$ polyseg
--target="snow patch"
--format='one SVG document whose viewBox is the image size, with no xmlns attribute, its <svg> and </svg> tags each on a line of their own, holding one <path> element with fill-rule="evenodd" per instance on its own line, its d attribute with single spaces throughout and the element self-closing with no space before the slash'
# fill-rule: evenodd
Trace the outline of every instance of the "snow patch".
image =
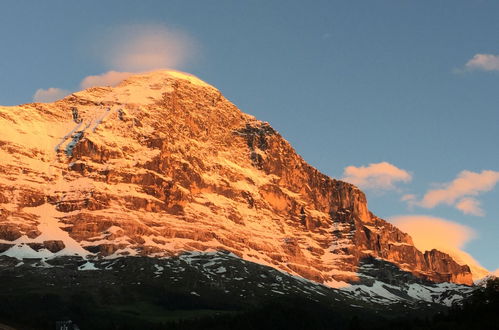
<svg viewBox="0 0 499 330">
<path fill-rule="evenodd" d="M 22 236 L 13 242 L 15 245 L 10 248 L 1 254 L 19 259 L 28 258 L 51 258 L 63 255 L 80 256 L 84 258 L 92 254 L 86 250 L 65 231 L 61 227 L 64 225 L 59 222 L 57 218 L 69 214 L 57 211 L 53 205 L 47 203 L 40 206 L 31 208 L 24 208 L 25 211 L 34 215 L 38 216 L 38 230 L 42 233 L 32 240 L 26 236 Z M 25 243 L 42 243 L 51 240 L 58 240 L 62 241 L 65 247 L 60 251 L 53 253 L 45 249 L 35 251 Z"/>
<path fill-rule="evenodd" d="M 78 270 L 84 271 L 87 270 L 100 270 L 91 262 L 87 261 L 86 263 L 78 267 Z"/>
</svg>

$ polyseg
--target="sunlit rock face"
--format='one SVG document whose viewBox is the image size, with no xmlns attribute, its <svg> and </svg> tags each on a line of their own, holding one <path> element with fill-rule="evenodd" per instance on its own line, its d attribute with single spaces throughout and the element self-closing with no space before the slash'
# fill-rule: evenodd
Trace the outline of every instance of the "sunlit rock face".
<svg viewBox="0 0 499 330">
<path fill-rule="evenodd" d="M 423 253 L 415 248 L 410 236 L 369 212 L 365 195 L 353 185 L 327 177 L 305 162 L 270 125 L 242 112 L 213 87 L 190 75 L 169 71 L 158 71 L 129 78 L 116 87 L 93 88 L 73 94 L 55 103 L 0 107 L 0 253 L 11 256 L 48 257 L 68 254 L 91 255 L 95 257 L 116 257 L 128 255 L 171 256 L 187 251 L 228 250 L 243 258 L 332 286 L 359 281 L 359 263 L 369 257 L 383 259 L 421 278 L 437 282 L 473 283 L 468 266 L 459 265 L 448 255 L 435 250 Z"/>
</svg>

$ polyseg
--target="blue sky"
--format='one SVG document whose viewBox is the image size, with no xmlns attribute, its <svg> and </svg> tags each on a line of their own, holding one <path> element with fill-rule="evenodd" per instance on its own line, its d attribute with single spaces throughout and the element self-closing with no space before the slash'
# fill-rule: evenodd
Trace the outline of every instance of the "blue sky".
<svg viewBox="0 0 499 330">
<path fill-rule="evenodd" d="M 346 167 L 354 166 L 363 178 L 356 178 L 367 194 L 371 211 L 384 218 L 405 215 L 440 218 L 468 227 L 476 233 L 454 244 L 472 254 L 482 265 L 491 270 L 499 268 L 499 189 L 495 174 L 499 169 L 499 1 L 313 1 L 108 1 L 5 1 L 0 2 L 0 105 L 10 105 L 31 102 L 35 91 L 52 87 L 71 91 L 77 90 L 83 77 L 127 69 L 108 59 L 108 41 L 128 27 L 159 27 L 190 43 L 182 54 L 185 58 L 172 62 L 174 68 L 192 73 L 220 89 L 224 95 L 244 111 L 272 124 L 308 162 L 330 176 L 342 179 Z M 422 199 L 430 190 L 441 190 L 440 202 L 431 206 Z M 368 165 L 386 162 L 403 172 L 396 177 L 394 170 Z M 457 208 L 458 204 L 467 206 L 468 214 Z"/>
</svg>

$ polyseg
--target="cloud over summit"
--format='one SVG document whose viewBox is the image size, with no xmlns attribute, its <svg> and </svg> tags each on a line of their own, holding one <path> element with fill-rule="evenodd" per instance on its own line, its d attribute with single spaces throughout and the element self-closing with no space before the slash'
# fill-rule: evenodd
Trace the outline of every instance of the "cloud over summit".
<svg viewBox="0 0 499 330">
<path fill-rule="evenodd" d="M 39 102 L 43 103 L 48 102 L 53 102 L 63 98 L 71 93 L 70 91 L 59 88 L 50 87 L 52 88 L 44 89 L 38 89 L 33 96 L 33 101 L 35 102 Z"/>
<path fill-rule="evenodd" d="M 119 71 L 140 72 L 162 69 L 178 68 L 186 63 L 194 57 L 195 47 L 194 41 L 186 34 L 159 24 L 137 24 L 117 27 L 109 31 L 98 44 L 97 55 L 104 64 L 110 69 Z"/>
<path fill-rule="evenodd" d="M 85 77 L 80 83 L 81 89 L 86 89 L 91 87 L 100 86 L 115 86 L 125 79 L 132 75 L 134 73 L 126 72 L 109 71 L 99 75 L 93 75 Z"/>
<path fill-rule="evenodd" d="M 92 47 L 96 57 L 110 70 L 101 74 L 85 76 L 79 84 L 79 89 L 84 89 L 97 86 L 115 86 L 132 74 L 162 69 L 178 69 L 194 58 L 197 49 L 195 41 L 185 33 L 165 26 L 161 24 L 135 24 L 115 27 L 100 35 L 93 43 Z M 51 88 L 47 89 L 38 89 L 32 98 L 36 102 L 53 102 L 71 93 L 70 91 L 60 88 Z"/>
</svg>

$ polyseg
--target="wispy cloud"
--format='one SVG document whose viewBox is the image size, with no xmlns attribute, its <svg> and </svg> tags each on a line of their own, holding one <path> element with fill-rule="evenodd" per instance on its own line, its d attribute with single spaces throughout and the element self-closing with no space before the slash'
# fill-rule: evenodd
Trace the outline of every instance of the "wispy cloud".
<svg viewBox="0 0 499 330">
<path fill-rule="evenodd" d="M 98 75 L 93 75 L 85 77 L 81 82 L 80 86 L 83 90 L 91 87 L 100 86 L 115 86 L 125 79 L 134 74 L 133 73 L 127 72 L 108 71 L 108 72 Z"/>
<path fill-rule="evenodd" d="M 486 275 L 488 271 L 468 253 L 463 250 L 468 242 L 477 237 L 475 231 L 469 227 L 445 219 L 423 215 L 407 215 L 393 217 L 389 220 L 403 231 L 407 232 L 413 239 L 415 246 L 422 251 L 437 249 L 449 254 L 454 260 L 460 264 L 467 264 L 471 268 L 474 279 L 479 279 Z"/>
<path fill-rule="evenodd" d="M 404 194 L 400 199 L 400 201 L 405 202 L 407 205 L 409 210 L 413 210 L 414 206 L 417 206 L 418 202 L 418 198 L 416 194 Z"/>
<path fill-rule="evenodd" d="M 185 33 L 159 24 L 136 24 L 112 28 L 98 37 L 94 42 L 95 46 L 95 52 L 103 63 L 110 71 L 101 74 L 86 76 L 80 83 L 80 88 L 84 89 L 97 86 L 115 86 L 132 74 L 161 69 L 177 69 L 195 57 L 197 47 L 195 41 Z M 52 102 L 71 93 L 67 90 L 59 88 L 51 88 L 47 89 L 38 89 L 32 98 L 36 102 Z"/>
<path fill-rule="evenodd" d="M 499 181 L 499 171 L 485 170 L 479 173 L 465 170 L 458 174 L 457 178 L 449 183 L 442 184 L 440 188 L 427 191 L 422 200 L 416 204 L 425 208 L 433 208 L 441 204 L 452 205 L 464 213 L 481 216 L 485 215 L 485 212 L 481 209 L 479 201 L 469 196 L 476 196 L 484 192 L 492 190 Z"/>
<path fill-rule="evenodd" d="M 465 65 L 465 69 L 469 71 L 477 70 L 486 71 L 499 71 L 499 55 L 485 54 L 475 54 Z"/>
<path fill-rule="evenodd" d="M 53 102 L 57 100 L 61 99 L 71 93 L 70 91 L 58 88 L 55 88 L 51 87 L 53 88 L 43 89 L 39 89 L 34 93 L 33 97 L 33 101 L 36 102 Z"/>
<path fill-rule="evenodd" d="M 415 194 L 404 194 L 400 199 L 401 201 L 412 202 L 416 200 L 417 198 Z"/>
<path fill-rule="evenodd" d="M 97 50 L 98 55 L 105 64 L 111 69 L 119 71 L 140 72 L 149 71 L 159 69 L 166 69 L 177 68 L 183 65 L 194 57 L 196 47 L 193 39 L 183 32 L 169 28 L 163 25 L 157 24 L 136 24 L 116 27 L 110 30 L 96 43 L 100 46 Z"/>
<path fill-rule="evenodd" d="M 410 182 L 412 178 L 411 174 L 405 170 L 399 168 L 387 162 L 382 162 L 380 163 L 375 163 L 364 166 L 357 167 L 353 166 L 349 166 L 344 169 L 342 181 L 343 180 L 358 186 L 364 189 L 385 190 L 396 190 L 396 183 L 401 182 Z"/>
</svg>

